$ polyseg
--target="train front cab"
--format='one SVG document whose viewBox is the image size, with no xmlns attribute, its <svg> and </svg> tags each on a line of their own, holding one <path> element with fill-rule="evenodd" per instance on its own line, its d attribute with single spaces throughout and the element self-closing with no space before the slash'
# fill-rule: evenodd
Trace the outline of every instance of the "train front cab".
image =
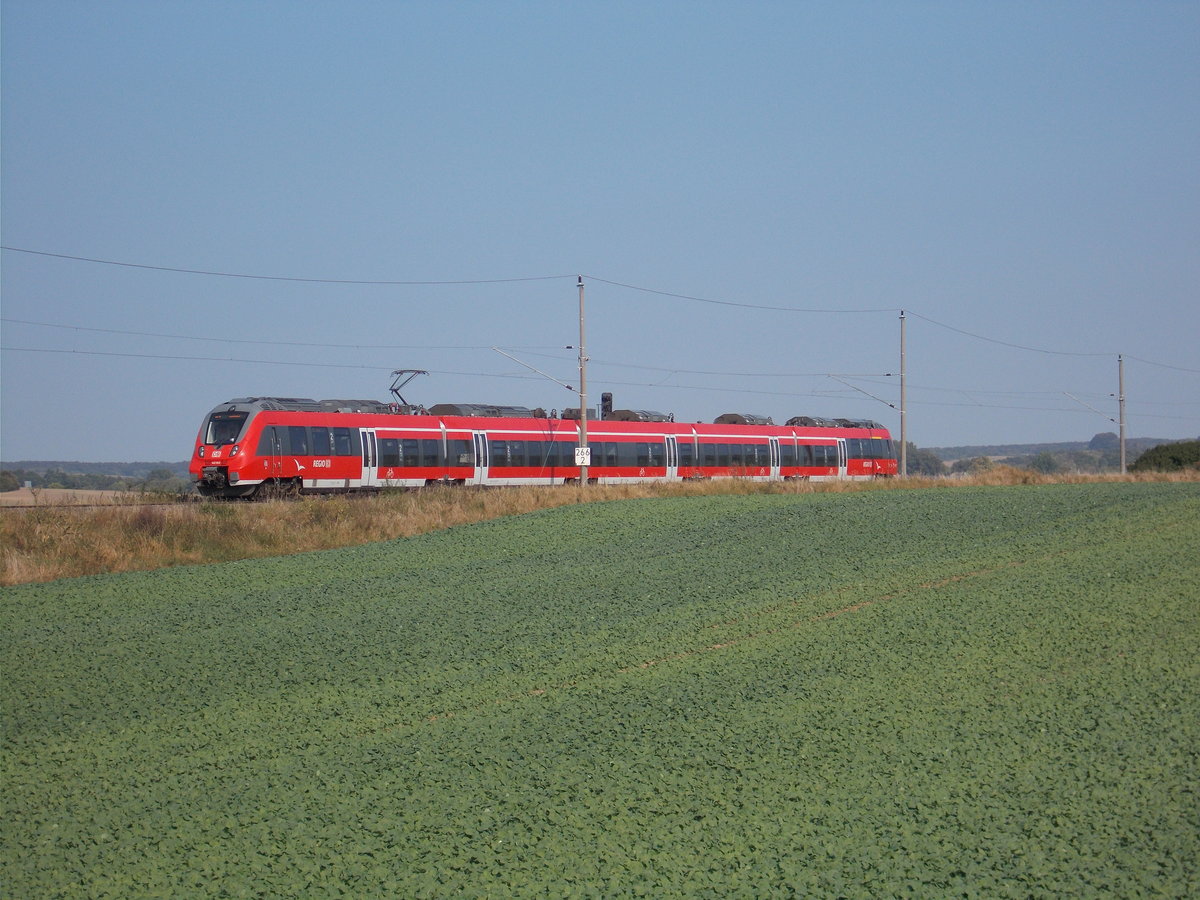
<svg viewBox="0 0 1200 900">
<path fill-rule="evenodd" d="M 258 484 L 241 484 L 241 467 L 246 458 L 244 447 L 254 417 L 251 411 L 239 408 L 235 403 L 212 411 L 206 418 L 197 436 L 189 470 L 202 497 L 244 497 L 253 494 Z"/>
</svg>

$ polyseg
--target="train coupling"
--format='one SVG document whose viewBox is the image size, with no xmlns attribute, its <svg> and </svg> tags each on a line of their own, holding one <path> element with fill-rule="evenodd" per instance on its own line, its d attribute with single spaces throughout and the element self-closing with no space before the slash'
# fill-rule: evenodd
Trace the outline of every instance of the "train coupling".
<svg viewBox="0 0 1200 900">
<path fill-rule="evenodd" d="M 205 466 L 202 471 L 199 481 L 204 485 L 217 488 L 222 488 L 237 480 L 237 474 L 229 475 L 227 467 L 217 466 Z"/>
</svg>

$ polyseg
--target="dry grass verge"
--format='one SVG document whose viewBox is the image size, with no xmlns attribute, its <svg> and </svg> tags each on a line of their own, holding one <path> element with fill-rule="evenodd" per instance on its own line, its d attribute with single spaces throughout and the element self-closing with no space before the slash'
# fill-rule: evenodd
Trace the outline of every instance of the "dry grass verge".
<svg viewBox="0 0 1200 900">
<path fill-rule="evenodd" d="M 934 488 L 950 489 L 967 485 L 1007 485 L 1109 481 L 1200 481 L 1200 473 L 1114 476 L 1051 476 L 1000 465 L 981 474 L 962 478 L 916 478 L 858 482 L 797 482 L 764 484 L 729 480 L 668 485 L 636 485 L 601 487 L 540 487 L 492 489 L 434 488 L 409 492 L 387 492 L 378 496 L 312 498 L 297 502 L 237 503 L 208 502 L 160 506 L 71 507 L 55 506 L 0 511 L 0 586 L 70 577 L 308 552 L 421 534 L 458 525 L 575 503 L 639 498 L 763 493 L 786 494 Z"/>
</svg>

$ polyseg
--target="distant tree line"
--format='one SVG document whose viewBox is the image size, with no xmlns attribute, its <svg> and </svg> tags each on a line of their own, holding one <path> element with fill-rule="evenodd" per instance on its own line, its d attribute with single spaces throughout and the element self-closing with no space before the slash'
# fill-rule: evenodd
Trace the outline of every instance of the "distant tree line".
<svg viewBox="0 0 1200 900">
<path fill-rule="evenodd" d="M 190 479 L 168 468 L 151 469 L 144 477 L 105 474 L 98 472 L 67 472 L 61 469 L 52 468 L 44 470 L 12 469 L 0 471 L 0 492 L 14 491 L 28 485 L 35 489 L 59 489 L 124 491 L 180 494 L 190 492 L 193 488 Z"/>
<path fill-rule="evenodd" d="M 1117 434 L 1106 433 L 1096 435 L 1089 444 L 1043 445 L 1037 452 L 1015 455 L 1001 446 L 971 449 L 996 450 L 995 454 L 981 454 L 956 459 L 948 465 L 935 450 L 917 448 L 911 441 L 907 445 L 907 471 L 909 475 L 936 476 L 979 473 L 1000 464 L 1043 473 L 1101 474 L 1120 471 L 1120 446 Z M 1143 439 L 1136 442 L 1127 441 L 1127 460 L 1136 452 L 1132 447 L 1140 447 L 1144 452 L 1128 465 L 1129 471 L 1168 471 L 1200 467 L 1200 441 L 1164 442 L 1147 447 L 1148 441 Z M 1032 449 L 1040 445 L 1020 445 L 1022 449 Z M 1067 446 L 1073 449 L 1051 449 Z"/>
</svg>

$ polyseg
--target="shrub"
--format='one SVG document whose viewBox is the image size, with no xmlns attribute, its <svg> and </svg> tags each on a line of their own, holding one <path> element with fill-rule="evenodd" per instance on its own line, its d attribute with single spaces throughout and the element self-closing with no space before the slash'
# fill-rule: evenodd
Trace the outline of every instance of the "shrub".
<svg viewBox="0 0 1200 900">
<path fill-rule="evenodd" d="M 1146 451 L 1130 467 L 1132 471 L 1178 471 L 1191 468 L 1200 468 L 1200 440 L 1161 444 Z"/>
</svg>

